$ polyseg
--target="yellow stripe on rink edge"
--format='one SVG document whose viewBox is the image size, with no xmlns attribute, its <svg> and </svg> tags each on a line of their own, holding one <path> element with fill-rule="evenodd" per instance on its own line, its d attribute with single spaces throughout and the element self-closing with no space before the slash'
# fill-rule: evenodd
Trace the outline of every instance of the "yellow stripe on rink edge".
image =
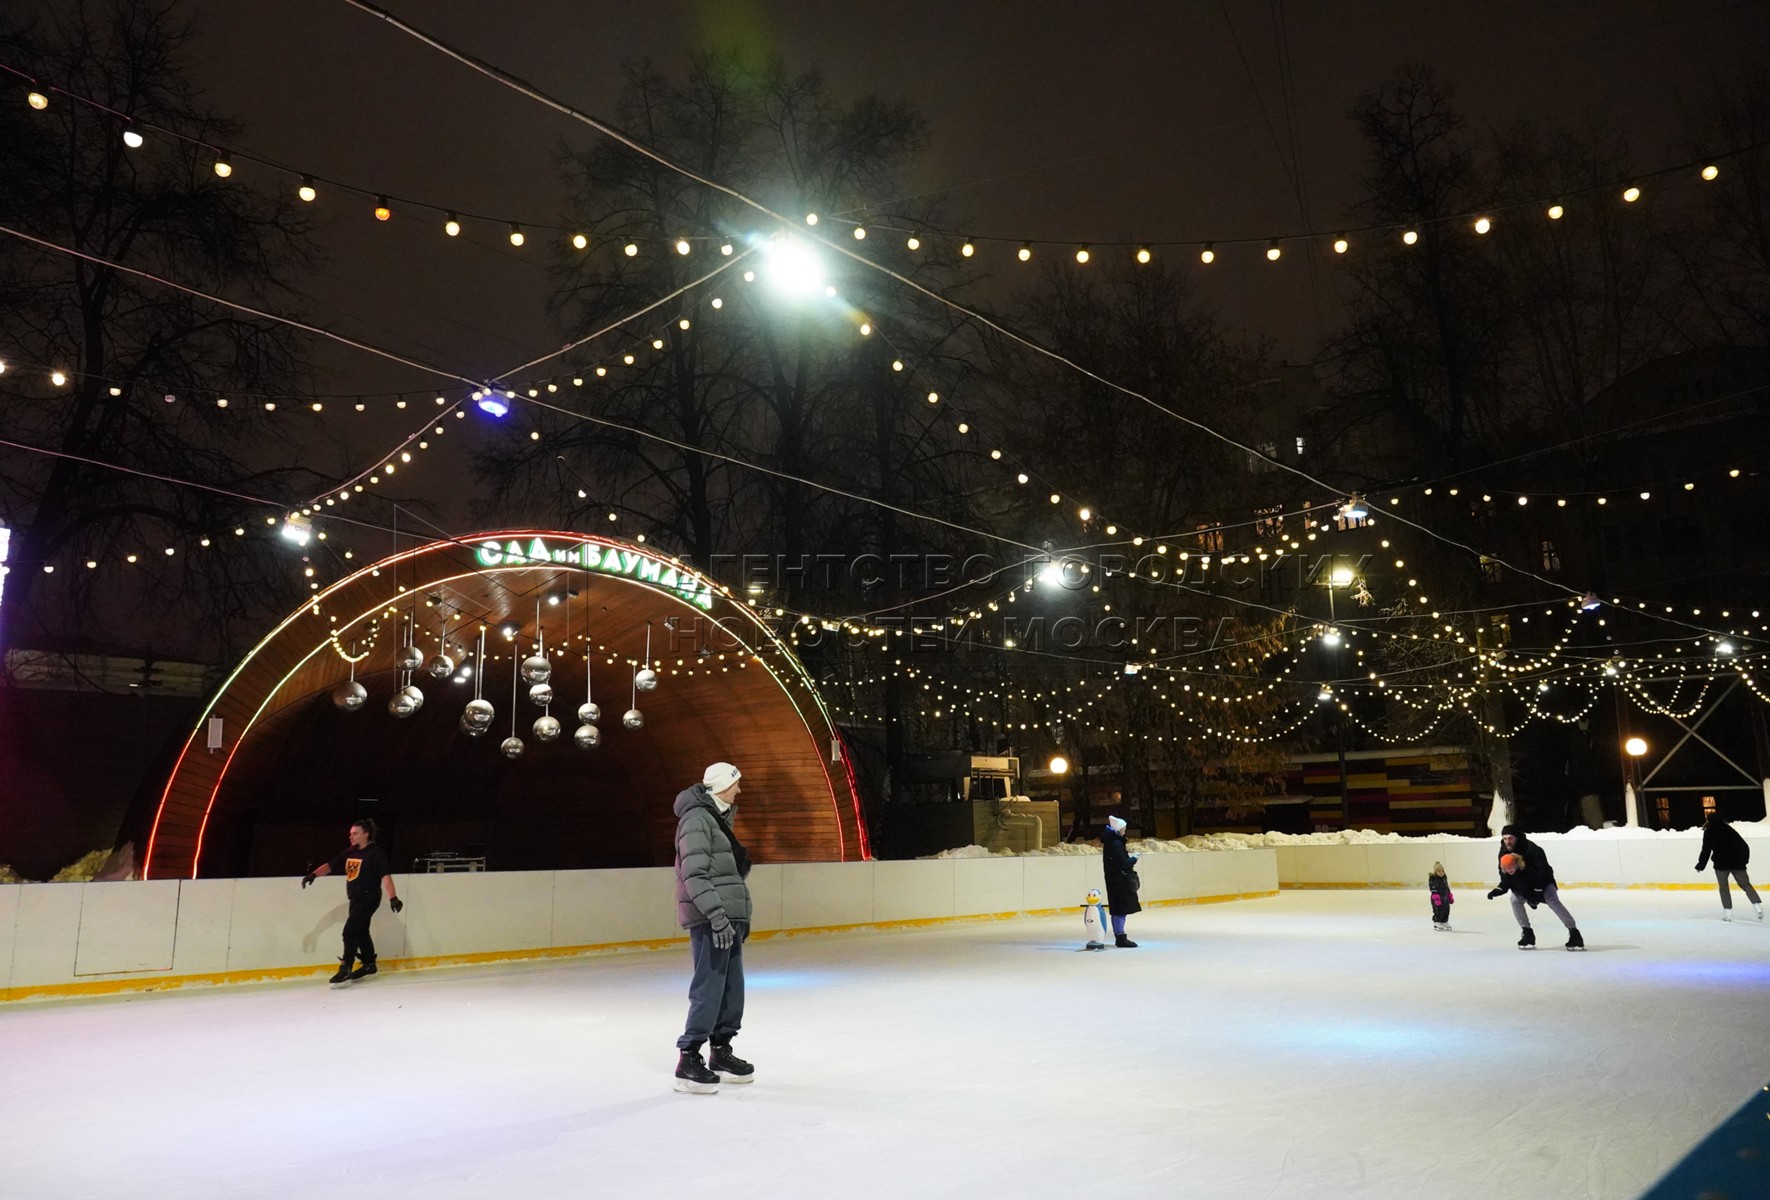
<svg viewBox="0 0 1770 1200">
<path fill-rule="evenodd" d="M 1623 884 L 1600 881 L 1557 881 L 1557 889 L 1599 888 L 1618 890 L 1715 891 L 1715 885 L 1712 881 L 1700 883 L 1637 883 Z M 1425 886 L 1422 881 L 1316 882 L 1280 881 L 1281 890 L 1332 890 L 1405 889 Z M 1492 880 L 1478 881 L 1451 881 L 1450 887 L 1487 890 L 1495 884 Z"/>
<path fill-rule="evenodd" d="M 0 989 L 0 1002 L 92 998 L 123 994 L 168 991 L 192 987 L 270 983 L 329 978 L 336 970 L 335 962 L 326 964 L 173 976 L 155 975 L 57 984 L 29 985 Z M 674 938 L 585 945 L 378 960 L 379 974 L 439 968 L 586 956 L 636 950 L 657 950 L 683 945 L 687 935 Z M 873 930 L 912 929 L 949 924 L 1073 914 L 1081 905 L 1056 908 L 776 930 L 756 931 L 751 940 Z M 1148 902 L 1145 908 L 1228 902 L 1277 896 L 1277 890 Z"/>
</svg>

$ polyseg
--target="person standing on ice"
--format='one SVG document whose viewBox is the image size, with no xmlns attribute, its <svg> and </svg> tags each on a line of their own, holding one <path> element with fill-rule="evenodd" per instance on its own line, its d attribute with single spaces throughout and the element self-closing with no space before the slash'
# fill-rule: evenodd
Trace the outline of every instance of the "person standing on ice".
<svg viewBox="0 0 1770 1200">
<path fill-rule="evenodd" d="M 677 819 L 675 866 L 678 923 L 689 933 L 693 970 L 685 1031 L 677 1040 L 679 1059 L 675 1072 L 675 1090 L 699 1094 L 716 1093 L 719 1082 L 748 1083 L 754 1079 L 754 1066 L 734 1055 L 730 1046 L 741 1026 L 745 1002 L 742 947 L 750 932 L 751 900 L 746 881 L 752 863 L 731 827 L 742 773 L 731 763 L 716 762 L 706 768 L 701 782 L 679 793 L 673 805 Z M 710 1061 L 702 1062 L 701 1047 L 711 1041 Z"/>
<path fill-rule="evenodd" d="M 333 986 L 341 986 L 377 973 L 377 956 L 370 929 L 372 917 L 379 907 L 384 890 L 392 912 L 399 914 L 404 904 L 397 895 L 387 858 L 375 840 L 377 829 L 375 821 L 365 818 L 349 827 L 349 847 L 328 863 L 320 865 L 304 875 L 300 885 L 305 889 L 321 876 L 341 872 L 346 878 L 348 913 L 342 932 L 343 949 L 340 968 L 329 981 Z M 360 959 L 362 965 L 353 970 L 353 964 Z"/>
<path fill-rule="evenodd" d="M 1428 878 L 1428 887 L 1431 900 L 1433 927 L 1435 931 L 1450 931 L 1449 918 L 1450 905 L 1454 902 L 1454 896 L 1449 885 L 1445 870 L 1441 862 L 1435 862 Z"/>
<path fill-rule="evenodd" d="M 1572 915 L 1559 900 L 1553 870 L 1540 846 L 1531 841 L 1514 825 L 1506 825 L 1502 831 L 1499 863 L 1501 874 L 1499 884 L 1486 895 L 1490 900 L 1510 891 L 1513 913 L 1523 933 L 1517 945 L 1522 949 L 1535 948 L 1535 934 L 1526 911 L 1526 905 L 1534 909 L 1539 903 L 1547 904 L 1569 931 L 1566 949 L 1576 951 L 1585 949 L 1583 938 Z"/>
<path fill-rule="evenodd" d="M 1716 813 L 1711 813 L 1705 821 L 1701 852 L 1695 870 L 1701 873 L 1712 858 L 1723 910 L 1722 921 L 1731 921 L 1732 901 L 1728 879 L 1729 875 L 1739 884 L 1752 905 L 1759 920 L 1763 920 L 1763 905 L 1746 872 L 1750 851 L 1749 845 L 1727 820 Z"/>
<path fill-rule="evenodd" d="M 1128 852 L 1124 835 L 1127 823 L 1118 816 L 1109 816 L 1102 834 L 1104 880 L 1116 948 L 1136 948 L 1138 944 L 1126 936 L 1126 918 L 1142 910 L 1137 896 L 1139 882 L 1134 868 L 1139 855 Z"/>
</svg>

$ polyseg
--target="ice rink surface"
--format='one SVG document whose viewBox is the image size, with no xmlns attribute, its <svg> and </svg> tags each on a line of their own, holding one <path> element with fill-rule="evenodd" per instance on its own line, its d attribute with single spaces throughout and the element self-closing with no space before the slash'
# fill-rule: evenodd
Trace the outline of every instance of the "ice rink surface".
<svg viewBox="0 0 1770 1200">
<path fill-rule="evenodd" d="M 1741 906 L 1727 925 L 1711 892 L 1565 891 L 1591 950 L 1567 954 L 1558 922 L 1538 909 L 1542 950 L 1519 952 L 1508 904 L 1460 889 L 1449 935 L 1431 931 L 1424 891 L 1289 891 L 1271 899 L 1155 909 L 1131 920 L 1140 949 L 1083 953 L 1080 916 L 956 924 L 912 930 L 758 939 L 748 945 L 749 1014 L 736 1050 L 757 1064 L 757 1082 L 698 1097 L 672 1091 L 673 1044 L 686 1008 L 687 949 L 389 975 L 336 991 L 316 982 L 12 1006 L 0 1011 L 7 1084 L 0 1096 L 0 1195 L 23 1198 L 488 1197 L 1101 1197 L 1634 1198 L 1770 1078 L 1770 928 Z"/>
</svg>

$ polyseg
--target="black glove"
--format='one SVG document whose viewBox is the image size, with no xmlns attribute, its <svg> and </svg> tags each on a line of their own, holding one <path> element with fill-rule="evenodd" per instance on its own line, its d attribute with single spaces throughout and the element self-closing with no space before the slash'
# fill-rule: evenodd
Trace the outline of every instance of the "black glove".
<svg viewBox="0 0 1770 1200">
<path fill-rule="evenodd" d="M 721 950 L 729 950 L 733 944 L 735 937 L 735 929 L 731 921 L 724 913 L 720 912 L 714 916 L 711 922 L 712 938 L 714 946 Z"/>
<path fill-rule="evenodd" d="M 404 906 L 403 902 L 398 896 L 390 898 L 389 904 L 392 911 L 397 914 L 402 911 Z"/>
<path fill-rule="evenodd" d="M 1505 890 L 1504 888 L 1497 887 L 1487 892 L 1487 898 L 1491 900 L 1492 899 L 1497 898 L 1503 894 Z"/>
<path fill-rule="evenodd" d="M 304 889 L 315 881 L 317 877 L 316 874 L 310 871 L 304 875 L 301 881 L 301 887 Z"/>
</svg>

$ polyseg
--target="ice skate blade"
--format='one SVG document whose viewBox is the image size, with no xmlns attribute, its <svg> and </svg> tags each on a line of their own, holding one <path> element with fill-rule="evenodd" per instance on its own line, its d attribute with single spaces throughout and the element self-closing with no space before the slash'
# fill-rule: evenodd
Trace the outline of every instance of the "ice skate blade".
<svg viewBox="0 0 1770 1200">
<path fill-rule="evenodd" d="M 333 990 L 344 989 L 350 987 L 353 981 L 349 979 L 335 981 L 329 981 L 329 985 Z"/>
<path fill-rule="evenodd" d="M 1569 946 L 1564 948 L 1571 952 L 1583 952 L 1588 948 L 1582 944 L 1581 946 Z"/>
<path fill-rule="evenodd" d="M 716 1072 L 722 1083 L 739 1084 L 748 1084 L 754 1081 L 754 1074 L 740 1075 L 720 1070 Z"/>
<path fill-rule="evenodd" d="M 690 1094 L 715 1094 L 718 1089 L 717 1083 L 699 1083 L 687 1079 L 677 1078 L 674 1083 L 674 1090 Z"/>
</svg>

